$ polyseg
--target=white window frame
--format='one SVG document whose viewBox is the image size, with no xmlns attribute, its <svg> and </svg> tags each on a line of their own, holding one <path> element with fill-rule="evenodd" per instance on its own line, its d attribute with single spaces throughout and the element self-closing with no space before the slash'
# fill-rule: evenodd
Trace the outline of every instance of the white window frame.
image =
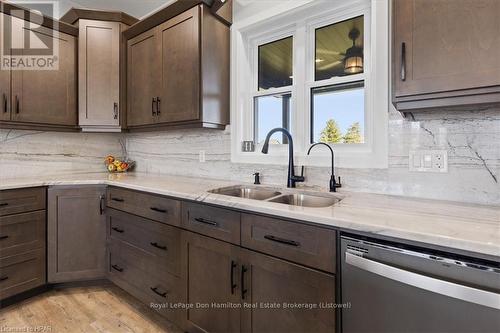
<svg viewBox="0 0 500 333">
<path fill-rule="evenodd" d="M 254 140 L 254 97 L 270 95 L 291 91 L 291 129 L 294 140 L 295 156 L 297 165 L 320 166 L 330 166 L 329 151 L 317 148 L 310 156 L 305 156 L 310 146 L 311 128 L 311 88 L 363 80 L 365 85 L 365 143 L 357 144 L 334 144 L 336 166 L 347 168 L 387 168 L 388 160 L 388 139 L 387 134 L 389 102 L 389 56 L 389 11 L 388 0 L 355 0 L 346 2 L 342 0 L 304 0 L 300 1 L 285 1 L 283 5 L 274 7 L 232 25 L 231 69 L 232 88 L 231 95 L 231 160 L 236 163 L 277 164 L 288 164 L 286 145 L 273 145 L 269 150 L 269 154 L 265 155 L 260 152 L 261 147 L 257 144 L 255 152 L 241 152 L 242 141 Z M 315 29 L 355 17 L 364 15 L 364 73 L 314 82 L 314 58 Z M 293 86 L 258 91 L 258 46 L 293 35 Z"/>
</svg>

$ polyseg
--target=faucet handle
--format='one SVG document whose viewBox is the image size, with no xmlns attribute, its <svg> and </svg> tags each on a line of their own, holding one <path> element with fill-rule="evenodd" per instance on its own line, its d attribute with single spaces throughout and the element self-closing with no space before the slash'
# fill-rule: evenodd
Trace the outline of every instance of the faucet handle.
<svg viewBox="0 0 500 333">
<path fill-rule="evenodd" d="M 260 181 L 260 174 L 261 173 L 257 172 L 253 174 L 255 178 L 254 183 L 255 185 L 259 185 L 261 184 Z"/>
<path fill-rule="evenodd" d="M 338 177 L 338 182 L 336 181 L 335 176 L 336 175 L 332 175 L 330 179 L 329 185 L 330 189 L 330 192 L 336 192 L 337 187 L 338 188 L 342 188 L 341 179 L 342 178 Z"/>
</svg>

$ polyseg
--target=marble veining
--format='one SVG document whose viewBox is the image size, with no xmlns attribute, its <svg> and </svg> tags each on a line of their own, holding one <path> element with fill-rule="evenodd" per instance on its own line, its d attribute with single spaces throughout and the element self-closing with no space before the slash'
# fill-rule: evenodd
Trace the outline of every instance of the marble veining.
<svg viewBox="0 0 500 333">
<path fill-rule="evenodd" d="M 415 114 L 406 120 L 392 108 L 389 119 L 389 169 L 339 169 L 336 173 L 342 177 L 345 188 L 355 191 L 382 193 L 415 197 L 489 204 L 500 204 L 500 107 L 476 107 L 469 110 L 446 110 Z M 250 181 L 254 172 L 261 171 L 264 184 L 285 184 L 286 166 L 231 163 L 230 148 L 230 132 L 189 130 L 158 133 L 146 133 L 130 134 L 126 136 L 126 145 L 128 156 L 137 161 L 137 170 L 143 172 L 186 176 L 207 177 L 225 180 L 243 180 Z M 449 173 L 443 174 L 409 172 L 409 151 L 419 149 L 446 149 L 449 155 Z M 329 168 L 307 167 L 306 172 L 307 185 L 325 189 L 329 178 Z M 206 163 L 200 163 L 198 156 L 200 150 L 206 151 Z"/>
<path fill-rule="evenodd" d="M 111 154 L 118 156 L 125 156 L 125 142 L 122 134 L 71 133 L 55 132 L 10 130 L 0 129 L 0 182 L 5 179 L 33 175 L 40 175 L 60 173 L 98 172 L 104 170 L 103 161 L 104 156 Z"/>
<path fill-rule="evenodd" d="M 312 208 L 291 206 L 275 203 L 226 196 L 207 192 L 213 189 L 234 185 L 240 182 L 201 178 L 176 176 L 158 175 L 143 173 L 117 174 L 95 173 L 81 173 L 38 176 L 3 180 L 0 184 L 0 190 L 38 186 L 86 185 L 103 184 L 164 195 L 258 213 L 273 215 L 302 221 L 323 227 L 332 227 L 353 232 L 360 232 L 412 241 L 481 254 L 500 259 L 500 206 L 491 206 L 422 199 L 413 199 L 405 197 L 354 192 L 341 190 L 340 194 L 345 197 L 341 202 L 331 207 L 321 208 Z"/>
</svg>

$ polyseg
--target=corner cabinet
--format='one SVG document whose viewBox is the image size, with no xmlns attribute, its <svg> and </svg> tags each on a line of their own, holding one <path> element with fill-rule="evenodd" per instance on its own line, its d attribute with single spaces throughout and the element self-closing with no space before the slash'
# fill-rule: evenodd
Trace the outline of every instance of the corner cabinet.
<svg viewBox="0 0 500 333">
<path fill-rule="evenodd" d="M 105 191 L 105 186 L 78 186 L 76 187 L 49 187 L 48 192 L 48 215 L 47 238 L 48 242 L 47 249 L 48 259 L 47 263 L 49 283 L 70 282 L 75 281 L 101 279 L 105 277 L 106 265 L 105 249 L 106 243 Z"/>
<path fill-rule="evenodd" d="M 73 8 L 62 17 L 62 21 L 78 26 L 79 31 L 78 52 L 78 80 L 79 84 L 78 92 L 79 98 L 78 113 L 79 125 L 84 132 L 119 132 L 125 127 L 126 83 L 126 45 L 122 32 L 132 24 L 137 23 L 136 19 L 124 13 L 79 9 Z"/>
<path fill-rule="evenodd" d="M 137 24 L 139 27 L 132 26 L 124 35 L 129 37 L 127 44 L 127 85 L 127 125 L 130 130 L 149 130 L 160 127 L 198 127 L 224 129 L 229 122 L 229 25 L 214 16 L 207 5 L 200 4 L 162 22 L 154 16 Z M 155 24 L 154 27 L 144 31 L 138 28 Z"/>
<path fill-rule="evenodd" d="M 59 30 L 54 30 L 44 26 L 39 27 L 35 30 L 29 30 L 31 37 L 46 45 L 53 45 L 58 52 L 54 67 L 42 69 L 34 69 L 29 65 L 24 69 L 1 69 L 0 74 L 0 97 L 1 101 L 0 128 L 71 130 L 77 130 L 77 105 L 76 51 L 77 33 L 74 27 L 60 23 Z M 2 13 L 2 20 L 6 26 L 26 26 L 27 22 L 16 17 Z M 30 56 L 25 51 L 19 50 L 17 56 Z M 20 30 L 15 29 L 12 33 L 15 39 Z M 20 41 L 25 37 L 19 36 Z"/>
<path fill-rule="evenodd" d="M 442 107 L 500 103 L 500 2 L 496 0 L 470 1 L 437 1 L 407 0 L 393 0 L 393 24 L 392 73 L 393 103 L 400 112 L 408 112 L 418 109 L 426 109 Z"/>
</svg>

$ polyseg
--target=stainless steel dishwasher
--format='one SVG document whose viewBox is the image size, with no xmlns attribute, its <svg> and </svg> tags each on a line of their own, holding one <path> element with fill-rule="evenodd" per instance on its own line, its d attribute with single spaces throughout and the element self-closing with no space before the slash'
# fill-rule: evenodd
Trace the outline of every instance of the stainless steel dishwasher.
<svg viewBox="0 0 500 333">
<path fill-rule="evenodd" d="M 342 282 L 341 293 L 342 303 L 347 304 L 351 307 L 342 309 L 341 324 L 343 333 L 364 332 L 441 332 L 500 332 L 500 270 L 497 262 L 477 262 L 467 258 L 439 253 L 386 243 L 343 236 L 341 240 L 342 257 L 341 264 L 341 276 Z"/>
</svg>

